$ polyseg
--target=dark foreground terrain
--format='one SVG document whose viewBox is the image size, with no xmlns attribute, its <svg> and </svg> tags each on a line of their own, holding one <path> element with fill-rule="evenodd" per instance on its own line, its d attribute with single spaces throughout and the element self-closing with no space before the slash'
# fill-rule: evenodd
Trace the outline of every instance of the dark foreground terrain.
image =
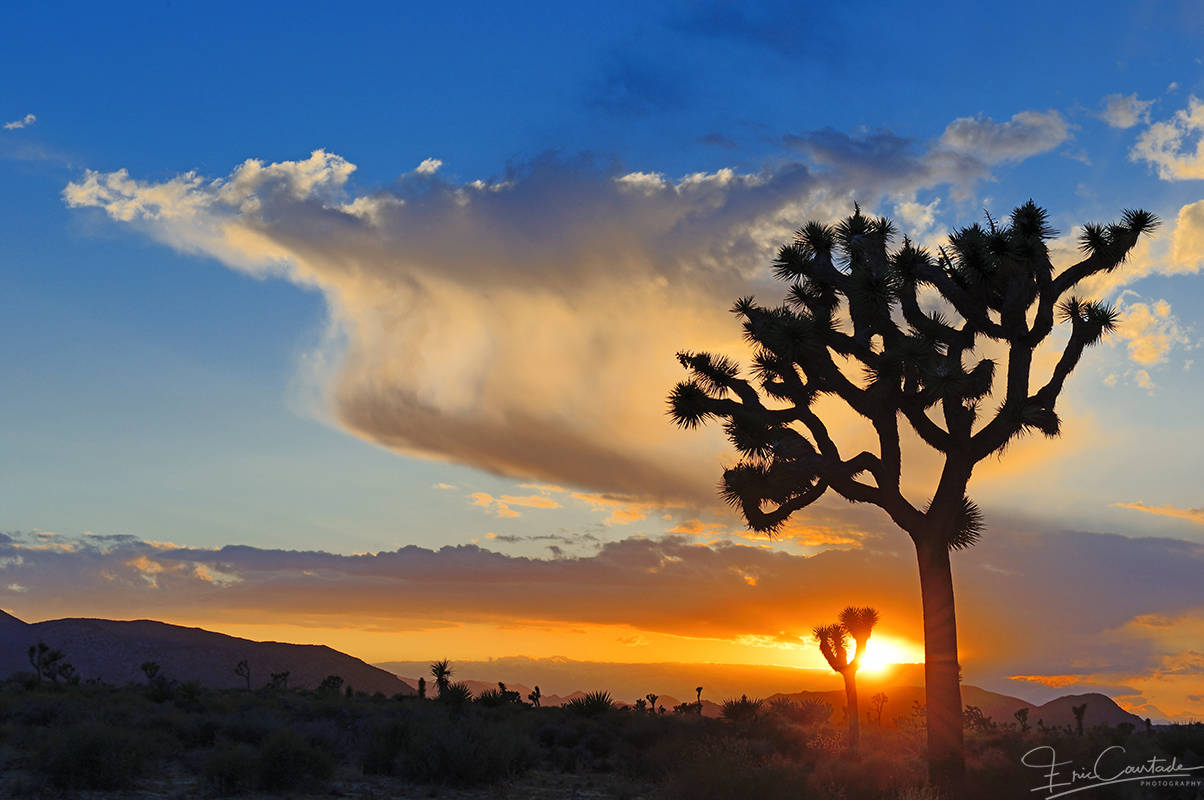
<svg viewBox="0 0 1204 800">
<path fill-rule="evenodd" d="M 825 703 L 732 701 L 717 720 L 693 712 L 687 704 L 663 713 L 611 707 L 606 696 L 591 694 L 567 707 L 534 708 L 499 690 L 477 698 L 451 689 L 444 700 L 349 692 L 334 681 L 323 690 L 269 689 L 209 689 L 160 677 L 137 685 L 70 684 L 26 677 L 0 683 L 0 797 L 181 798 L 185 797 L 512 798 L 716 798 L 933 799 L 923 777 L 923 709 L 889 727 L 865 723 L 860 759 L 845 753 L 843 726 Z M 967 718 L 970 782 L 976 798 L 1045 798 L 1040 771 L 1020 766 L 1021 755 L 1037 746 L 1055 747 L 1058 758 L 1089 766 L 1105 747 L 1121 745 L 1124 763 L 1140 763 L 1155 755 L 1197 766 L 1204 751 L 1204 724 L 1142 728 L 1130 725 L 1086 727 L 1081 736 L 1075 729 L 989 719 L 972 713 Z M 1077 792 L 1076 798 L 1204 798 L 1199 784 L 1153 787 L 1132 783 Z"/>
</svg>

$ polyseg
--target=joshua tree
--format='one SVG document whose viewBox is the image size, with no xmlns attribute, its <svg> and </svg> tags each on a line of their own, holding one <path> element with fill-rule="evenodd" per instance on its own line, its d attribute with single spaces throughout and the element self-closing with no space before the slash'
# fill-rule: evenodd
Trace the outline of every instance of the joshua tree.
<svg viewBox="0 0 1204 800">
<path fill-rule="evenodd" d="M 342 689 L 345 680 L 341 676 L 332 674 L 327 676 L 318 684 L 318 692 L 332 692 L 336 693 Z"/>
<path fill-rule="evenodd" d="M 644 696 L 648 701 L 650 713 L 655 714 L 657 711 L 657 702 L 660 696 L 654 693 L 649 693 Z"/>
<path fill-rule="evenodd" d="M 430 665 L 431 673 L 435 680 L 437 692 L 441 695 L 444 693 L 450 684 L 450 680 L 453 674 L 452 668 L 448 659 L 443 659 Z"/>
<path fill-rule="evenodd" d="M 161 671 L 161 666 L 158 662 L 152 661 L 147 661 L 140 664 L 140 669 L 144 674 L 148 684 L 153 683 Z"/>
<path fill-rule="evenodd" d="M 426 681 L 424 677 L 419 677 L 418 682 L 417 689 L 419 699 L 426 699 Z"/>
<path fill-rule="evenodd" d="M 251 687 L 251 673 L 248 660 L 243 659 L 235 666 L 234 671 L 236 675 L 243 677 L 246 683 L 246 687 L 249 691 Z"/>
<path fill-rule="evenodd" d="M 60 662 L 57 666 L 51 679 L 56 683 L 60 677 L 68 683 L 72 685 L 77 685 L 80 679 L 75 667 L 70 662 Z"/>
<path fill-rule="evenodd" d="M 699 712 L 701 715 L 702 703 L 701 698 L 702 686 L 698 686 L 696 689 L 696 704 Z"/>
<path fill-rule="evenodd" d="M 288 680 L 291 673 L 288 669 L 280 672 L 274 672 L 270 674 L 270 681 L 269 686 L 274 689 L 287 689 L 288 685 Z"/>
<path fill-rule="evenodd" d="M 528 698 L 535 708 L 539 708 L 542 695 L 540 688 L 537 684 L 528 695 Z"/>
<path fill-rule="evenodd" d="M 1022 734 L 1027 732 L 1030 728 L 1028 721 L 1029 713 L 1029 708 L 1022 708 L 1014 712 L 1014 716 L 1020 726 L 1020 730 Z"/>
<path fill-rule="evenodd" d="M 1080 737 L 1084 735 L 1084 718 L 1087 707 L 1087 703 L 1081 703 L 1083 704 L 1072 706 L 1072 710 L 1075 719 L 1077 734 Z"/>
<path fill-rule="evenodd" d="M 880 728 L 882 725 L 882 719 L 884 707 L 888 700 L 888 696 L 883 692 L 879 692 L 871 697 L 870 701 L 876 716 L 876 723 Z"/>
<path fill-rule="evenodd" d="M 864 216 L 859 209 L 834 227 L 809 222 L 778 254 L 773 272 L 791 286 L 784 305 L 762 307 L 746 296 L 733 307 L 754 350 L 752 382 L 727 357 L 683 351 L 677 358 L 693 374 L 670 393 L 670 415 L 688 429 L 719 418 L 743 459 L 723 473 L 723 493 L 756 531 L 771 533 L 830 489 L 850 501 L 877 504 L 914 541 L 919 569 L 924 623 L 929 765 L 933 782 L 959 795 L 964 778 L 962 711 L 950 552 L 971 546 L 983 532 L 982 515 L 965 493 L 975 465 L 1030 431 L 1056 437 L 1060 428 L 1055 403 L 1084 350 L 1114 328 L 1117 318 L 1114 308 L 1072 294 L 1083 279 L 1119 267 L 1142 234 L 1151 232 L 1159 221 L 1147 211 L 1126 211 L 1119 223 L 1085 226 L 1080 242 L 1085 258 L 1056 274 L 1045 243 L 1055 235 L 1045 212 L 1031 201 L 1015 209 L 1006 225 L 992 220 L 955 231 L 935 257 L 906 238 L 892 251 L 893 223 Z M 901 494 L 900 417 L 945 460 L 931 499 L 915 504 Z M 878 449 L 845 456 L 812 405 L 821 396 L 834 397 L 871 424 Z M 1034 351 L 1048 338 L 1058 318 L 1070 327 L 1065 347 L 1045 384 L 1033 382 Z M 996 392 L 996 362 L 970 358 L 984 346 L 1006 350 L 1005 378 Z"/>
<path fill-rule="evenodd" d="M 842 676 L 845 685 L 849 734 L 849 749 L 855 753 L 859 746 L 859 717 L 856 684 L 856 674 L 873 628 L 879 619 L 876 609 L 865 607 L 861 608 L 849 606 L 842 610 L 839 623 L 814 627 L 814 633 L 822 654 L 831 668 Z M 851 635 L 855 645 L 852 659 L 848 657 L 848 640 Z"/>
<path fill-rule="evenodd" d="M 61 650 L 51 648 L 44 642 L 39 641 L 36 645 L 32 645 L 28 648 L 27 655 L 39 683 L 45 678 L 49 678 L 52 682 L 57 683 L 59 676 L 59 663 L 64 659 L 65 655 Z"/>
</svg>

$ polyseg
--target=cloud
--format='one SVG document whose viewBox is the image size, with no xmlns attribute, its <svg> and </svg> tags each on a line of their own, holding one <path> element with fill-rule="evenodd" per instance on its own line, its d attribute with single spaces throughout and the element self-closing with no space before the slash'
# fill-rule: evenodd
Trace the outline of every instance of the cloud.
<svg viewBox="0 0 1204 800">
<path fill-rule="evenodd" d="M 1115 93 L 1103 97 L 1102 108 L 1098 115 L 1102 119 L 1111 127 L 1115 128 L 1126 129 L 1149 122 L 1149 110 L 1155 101 L 1151 100 L 1144 101 L 1139 99 L 1136 93 L 1126 95 Z"/>
<path fill-rule="evenodd" d="M 1176 217 L 1171 243 L 1170 260 L 1175 272 L 1198 272 L 1204 265 L 1204 199 L 1181 207 Z"/>
<path fill-rule="evenodd" d="M 1119 324 L 1112 341 L 1124 343 L 1130 359 L 1143 367 L 1149 367 L 1164 362 L 1175 346 L 1192 346 L 1192 341 L 1173 313 L 1169 302 L 1164 299 L 1148 302 L 1141 299 L 1131 301 L 1132 297 L 1141 298 L 1135 292 L 1127 291 L 1122 294 L 1117 306 L 1119 314 Z"/>
<path fill-rule="evenodd" d="M 443 164 L 441 160 L 434 158 L 427 158 L 421 162 L 415 170 L 416 174 L 427 175 L 434 175 Z"/>
<path fill-rule="evenodd" d="M 593 158 L 539 157 L 486 179 L 460 183 L 419 168 L 387 186 L 358 190 L 351 181 L 357 167 L 339 155 L 316 149 L 308 158 L 268 163 L 251 158 L 220 178 L 189 172 L 161 181 L 141 181 L 125 171 L 89 172 L 66 186 L 63 199 L 72 208 L 94 208 L 183 252 L 197 253 L 256 276 L 279 276 L 324 293 L 331 319 L 322 362 L 338 365 L 320 393 L 337 422 L 357 435 L 400 452 L 461 463 L 497 473 L 642 502 L 715 504 L 714 482 L 729 450 L 718 429 L 683 435 L 664 416 L 665 393 L 682 376 L 673 354 L 686 347 L 740 354 L 748 351 L 727 311 L 734 297 L 753 291 L 773 298 L 784 293 L 767 275 L 772 252 L 804 220 L 845 214 L 856 196 L 866 208 L 941 186 L 964 186 L 990 176 L 990 163 L 1053 147 L 1058 117 L 1026 111 L 1007 123 L 958 120 L 948 143 L 930 147 L 880 131 L 859 138 L 829 130 L 791 136 L 788 142 L 808 157 L 749 172 L 728 168 L 671 178 L 651 172 L 631 172 Z M 634 521 L 641 512 L 633 505 L 612 516 L 614 522 Z M 931 204 L 907 211 L 925 223 Z"/>
<path fill-rule="evenodd" d="M 1194 179 L 1204 179 L 1204 135 L 1204 103 L 1192 95 L 1186 108 L 1178 110 L 1171 119 L 1151 124 L 1142 132 L 1130 153 L 1130 158 L 1135 161 L 1143 161 L 1153 166 L 1161 179 L 1168 181 Z"/>
<path fill-rule="evenodd" d="M 1115 503 L 1114 506 L 1143 512 L 1155 515 L 1184 519 L 1194 523 L 1204 525 L 1204 508 L 1182 508 L 1168 505 L 1156 506 L 1151 506 L 1139 501 L 1124 503 Z"/>
<path fill-rule="evenodd" d="M 850 57 L 844 45 L 850 24 L 842 9 L 824 4 L 809 4 L 805 6 L 775 0 L 754 4 L 716 0 L 689 3 L 668 20 L 671 27 L 690 34 L 724 42 L 730 42 L 762 52 L 767 49 L 787 58 L 795 65 L 800 58 L 826 65 L 839 65 Z M 806 36 L 799 35 L 799 30 L 806 29 Z"/>
<path fill-rule="evenodd" d="M 513 518 L 521 516 L 519 512 L 513 510 L 513 506 L 537 509 L 552 509 L 562 507 L 559 503 L 548 497 L 540 495 L 522 496 L 503 495 L 499 497 L 494 497 L 487 493 L 478 492 L 471 495 L 473 505 L 483 507 L 490 513 L 501 518 Z"/>
<path fill-rule="evenodd" d="M 631 51 L 617 51 L 606 55 L 600 73 L 586 88 L 583 99 L 585 107 L 616 115 L 634 117 L 669 111 L 682 107 L 687 99 L 689 85 L 684 75 L 677 74 L 675 69 L 633 54 Z"/>
<path fill-rule="evenodd" d="M 942 147 L 951 151 L 973 156 L 990 165 L 1008 161 L 1018 161 L 1051 150 L 1071 138 L 1071 127 L 1056 109 L 1043 112 L 1023 111 L 1014 115 L 1007 122 L 997 122 L 985 116 L 959 118 L 948 125 L 939 140 Z"/>
<path fill-rule="evenodd" d="M 730 137 L 725 134 L 717 132 L 711 132 L 697 138 L 697 142 L 711 146 L 727 150 L 735 150 L 738 146 L 736 142 Z"/>
<path fill-rule="evenodd" d="M 1070 126 L 1056 110 L 1043 112 L 1022 111 L 1003 124 L 988 117 L 959 118 L 948 125 L 938 139 L 927 146 L 885 130 L 875 130 L 859 136 L 828 128 L 801 135 L 789 134 L 783 138 L 787 145 L 806 153 L 816 163 L 855 177 L 860 186 L 874 186 L 884 193 L 905 198 L 918 188 L 951 184 L 955 198 L 965 198 L 968 187 L 990 175 L 991 166 L 1019 161 L 1051 150 L 1071 137 Z M 913 200 L 906 210 L 923 216 L 922 207 Z"/>
<path fill-rule="evenodd" d="M 37 122 L 37 116 L 31 113 L 20 119 L 4 123 L 2 127 L 6 130 L 15 130 L 25 128 L 31 126 Z"/>
</svg>

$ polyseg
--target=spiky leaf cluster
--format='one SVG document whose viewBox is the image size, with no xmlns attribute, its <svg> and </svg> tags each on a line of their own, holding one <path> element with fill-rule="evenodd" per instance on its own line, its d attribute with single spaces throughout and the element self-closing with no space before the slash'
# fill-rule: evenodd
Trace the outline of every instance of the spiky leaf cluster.
<svg viewBox="0 0 1204 800">
<path fill-rule="evenodd" d="M 831 668 L 837 672 L 842 673 L 849 667 L 848 652 L 848 633 L 840 623 L 816 626 L 813 630 L 813 634 L 819 645 L 821 653 Z"/>
<path fill-rule="evenodd" d="M 873 629 L 879 621 L 879 615 L 876 609 L 869 607 L 862 607 L 848 606 L 841 611 L 838 618 L 840 623 L 852 638 L 858 643 L 859 647 L 863 647 L 865 642 L 869 639 Z"/>
<path fill-rule="evenodd" d="M 1147 211 L 1125 211 L 1120 222 L 1086 227 L 1081 238 L 1085 259 L 1055 274 L 1046 243 L 1055 235 L 1046 211 L 1030 201 L 1015 209 L 1005 223 L 993 219 L 952 232 L 946 245 L 933 254 L 904 237 L 896 248 L 892 222 L 863 215 L 860 209 L 834 226 L 810 221 L 777 253 L 772 272 L 789 287 L 781 305 L 762 306 L 752 297 L 739 298 L 733 309 L 754 352 L 750 377 L 729 359 L 708 353 L 682 352 L 678 360 L 692 374 L 671 391 L 668 410 L 677 424 L 688 429 L 718 419 L 742 459 L 725 471 L 719 491 L 743 513 L 751 529 L 773 533 L 794 513 L 832 489 L 850 501 L 876 503 L 914 537 L 940 536 L 949 548 L 968 547 L 981 533 L 981 515 L 964 492 L 974 465 L 1028 431 L 1056 437 L 1062 427 L 1054 408 L 1062 387 L 1084 351 L 1116 327 L 1116 311 L 1109 306 L 1072 296 L 1071 290 L 1088 277 L 1120 266 L 1140 237 L 1155 229 L 1159 221 Z M 928 444 L 946 457 L 940 485 L 923 512 L 900 494 L 900 416 Z M 878 437 L 878 451 L 844 456 L 813 409 L 817 398 L 833 395 L 871 423 Z M 1030 393 L 1033 354 L 1058 321 L 1071 327 L 1068 342 L 1047 383 Z M 981 342 L 997 341 L 1008 351 L 1006 364 L 972 356 Z M 860 364 L 860 381 L 849 378 L 848 363 Z"/>
</svg>

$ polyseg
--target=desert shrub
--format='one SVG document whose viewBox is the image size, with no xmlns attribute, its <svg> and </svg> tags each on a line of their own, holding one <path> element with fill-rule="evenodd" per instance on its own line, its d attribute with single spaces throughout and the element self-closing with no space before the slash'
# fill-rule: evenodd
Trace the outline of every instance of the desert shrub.
<svg viewBox="0 0 1204 800">
<path fill-rule="evenodd" d="M 454 682 L 445 687 L 438 695 L 438 701 L 446 705 L 457 706 L 461 706 L 471 702 L 473 698 L 471 690 L 466 683 L 458 682 Z"/>
<path fill-rule="evenodd" d="M 827 797 L 831 795 L 813 795 L 808 792 L 806 767 L 778 757 L 766 759 L 755 752 L 747 742 L 737 738 L 707 739 L 685 760 L 676 765 L 661 783 L 659 795 L 666 800 L 727 800 L 744 797 L 760 800 L 801 800 L 813 796 Z"/>
<path fill-rule="evenodd" d="M 1196 722 L 1187 724 L 1176 724 L 1159 729 L 1154 737 L 1159 747 L 1167 753 L 1182 759 L 1192 752 L 1198 756 L 1204 756 L 1204 723 Z"/>
<path fill-rule="evenodd" d="M 747 721 L 755 718 L 761 713 L 764 703 L 761 699 L 749 699 L 745 694 L 739 699 L 731 699 L 724 701 L 721 707 L 721 714 L 724 719 L 735 722 Z"/>
<path fill-rule="evenodd" d="M 230 742 L 222 742 L 205 758 L 201 771 L 202 777 L 207 787 L 216 794 L 223 795 L 232 794 L 253 789 L 257 784 L 259 769 L 259 756 L 250 745 Z"/>
<path fill-rule="evenodd" d="M 816 760 L 810 778 L 812 793 L 820 797 L 834 797 L 839 795 L 847 800 L 877 800 L 894 796 L 903 791 L 923 786 L 927 780 L 924 761 L 900 749 L 889 747 L 869 747 L 869 742 L 863 742 L 861 756 L 855 759 L 846 751 Z"/>
<path fill-rule="evenodd" d="M 147 754 L 140 740 L 126 730 L 88 721 L 44 734 L 34 761 L 34 767 L 58 788 L 110 790 L 128 788 L 142 771 Z"/>
<path fill-rule="evenodd" d="M 272 733 L 282 726 L 281 722 L 269 716 L 251 714 L 237 713 L 228 716 L 222 720 L 218 731 L 221 737 L 235 742 L 258 745 L 262 742 Z"/>
<path fill-rule="evenodd" d="M 422 783 L 443 783 L 455 785 L 476 785 L 493 783 L 522 774 L 535 764 L 537 755 L 531 739 L 522 728 L 514 724 L 483 724 L 480 717 L 466 714 L 453 720 L 446 716 L 433 716 L 423 720 L 421 725 L 408 725 L 395 762 L 397 774 Z"/>
<path fill-rule="evenodd" d="M 363 752 L 361 765 L 363 773 L 371 775 L 393 775 L 398 773 L 397 756 L 405 748 L 409 735 L 406 724 L 397 720 L 376 727 L 369 736 Z"/>
<path fill-rule="evenodd" d="M 260 744 L 258 774 L 260 787 L 267 790 L 287 789 L 328 779 L 333 773 L 334 762 L 328 753 L 310 743 L 289 729 L 285 728 L 274 731 Z"/>
<path fill-rule="evenodd" d="M 564 704 L 564 707 L 571 711 L 589 716 L 593 716 L 613 710 L 618 706 L 608 691 L 599 690 L 590 692 L 582 696 L 575 698 Z"/>
<path fill-rule="evenodd" d="M 769 707 L 770 712 L 777 716 L 804 726 L 822 724 L 828 721 L 833 711 L 831 705 L 815 698 L 810 698 L 797 702 L 784 697 L 779 697 L 770 702 Z"/>
</svg>

